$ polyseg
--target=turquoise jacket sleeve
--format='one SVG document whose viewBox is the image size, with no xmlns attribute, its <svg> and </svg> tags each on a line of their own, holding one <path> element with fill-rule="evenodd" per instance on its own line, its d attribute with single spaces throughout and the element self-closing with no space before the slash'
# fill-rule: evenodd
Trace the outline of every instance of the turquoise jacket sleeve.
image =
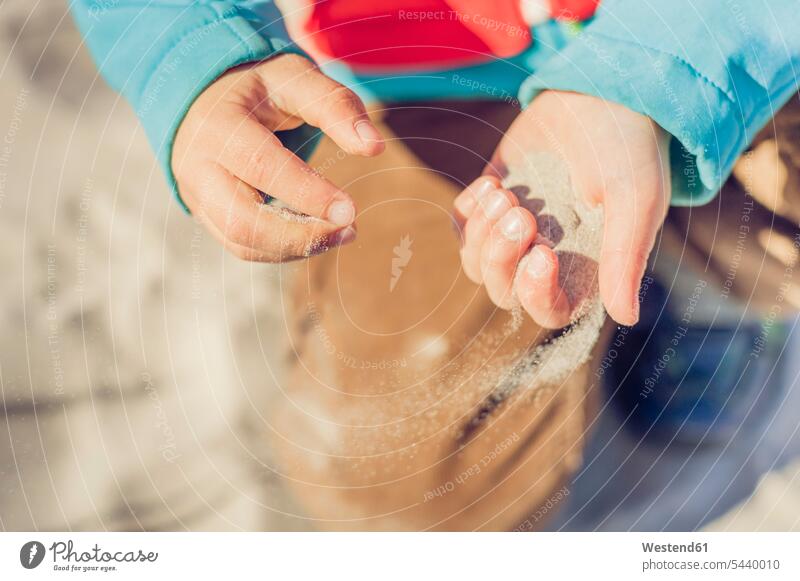
<svg viewBox="0 0 800 581">
<path fill-rule="evenodd" d="M 227 70 L 239 64 L 262 60 L 282 51 L 302 52 L 290 43 L 279 12 L 271 1 L 143 0 L 73 0 L 70 6 L 75 20 L 102 75 L 114 89 L 124 95 L 136 112 L 168 180 L 179 201 L 170 162 L 175 133 L 193 101 L 206 87 Z M 279 135 L 285 145 L 303 156 L 313 147 L 320 132 L 308 125 Z"/>
<path fill-rule="evenodd" d="M 800 1 L 792 0 L 604 0 L 595 16 L 568 45 L 527 79 L 520 90 L 521 102 L 527 103 L 544 89 L 568 90 L 593 95 L 622 104 L 652 118 L 672 135 L 673 205 L 699 205 L 712 199 L 753 137 L 797 91 L 800 72 Z"/>
</svg>

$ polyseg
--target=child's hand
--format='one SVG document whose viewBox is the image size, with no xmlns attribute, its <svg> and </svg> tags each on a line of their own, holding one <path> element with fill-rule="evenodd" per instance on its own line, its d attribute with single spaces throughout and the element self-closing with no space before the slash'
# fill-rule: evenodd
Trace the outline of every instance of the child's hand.
<svg viewBox="0 0 800 581">
<path fill-rule="evenodd" d="M 633 325 L 639 318 L 638 292 L 648 257 L 667 210 L 670 196 L 668 136 L 655 122 L 622 106 L 593 97 L 571 93 L 548 91 L 540 95 L 515 121 L 501 142 L 486 173 L 455 199 L 455 213 L 463 234 L 462 262 L 466 275 L 477 283 L 484 284 L 491 300 L 503 309 L 513 305 L 513 290 L 525 309 L 540 326 L 551 328 L 561 327 L 569 323 L 570 307 L 566 296 L 558 286 L 558 263 L 554 251 L 541 243 L 532 249 L 526 270 L 519 275 L 513 288 L 517 264 L 536 237 L 536 223 L 532 213 L 519 206 L 519 202 L 511 192 L 500 189 L 497 177 L 505 174 L 505 168 L 519 164 L 527 152 L 548 151 L 559 155 L 568 163 L 573 184 L 590 204 L 604 204 L 605 225 L 599 269 L 599 284 L 601 297 L 610 316 L 620 324 Z"/>
<path fill-rule="evenodd" d="M 172 166 L 182 198 L 194 215 L 233 253 L 245 260 L 280 262 L 305 256 L 354 239 L 355 207 L 350 197 L 316 172 L 283 146 L 273 132 L 295 128 L 305 122 L 320 128 L 348 153 L 374 156 L 383 150 L 381 135 L 368 119 L 362 102 L 355 94 L 322 74 L 311 62 L 299 55 L 283 54 L 260 63 L 240 66 L 229 71 L 206 89 L 191 106 L 176 136 L 172 158 Z M 265 205 L 259 192 L 272 196 L 297 212 L 318 218 L 314 220 L 293 219 Z"/>
</svg>

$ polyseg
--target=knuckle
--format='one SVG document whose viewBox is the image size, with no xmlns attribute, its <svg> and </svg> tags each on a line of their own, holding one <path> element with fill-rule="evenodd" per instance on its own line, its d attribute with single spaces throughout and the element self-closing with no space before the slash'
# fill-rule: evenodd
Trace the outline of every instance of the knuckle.
<svg viewBox="0 0 800 581">
<path fill-rule="evenodd" d="M 298 54 L 294 53 L 285 53 L 279 56 L 282 62 L 300 68 L 315 69 L 313 63 L 306 58 Z"/>
<path fill-rule="evenodd" d="M 248 223 L 229 213 L 225 224 L 223 233 L 225 237 L 231 244 L 248 247 L 251 243 L 253 236 L 253 230 Z"/>
<path fill-rule="evenodd" d="M 255 69 L 256 72 L 262 80 L 268 83 L 274 78 L 274 71 L 286 71 L 293 74 L 302 74 L 316 69 L 315 65 L 306 58 L 298 54 L 288 52 L 276 55 L 258 64 Z"/>
<path fill-rule="evenodd" d="M 272 136 L 268 143 L 265 143 L 251 151 L 244 160 L 244 170 L 245 174 L 260 185 L 268 183 L 275 173 L 275 146 L 280 144 L 276 137 Z M 273 139 L 278 142 L 277 144 L 272 141 Z"/>
<path fill-rule="evenodd" d="M 483 270 L 487 272 L 491 271 L 499 273 L 506 269 L 510 269 L 513 265 L 511 259 L 508 255 L 491 252 L 483 254 L 482 261 Z"/>
<path fill-rule="evenodd" d="M 326 114 L 331 117 L 348 117 L 362 112 L 363 108 L 360 98 L 348 88 L 342 86 L 338 86 L 329 94 L 323 107 Z"/>
<path fill-rule="evenodd" d="M 512 266 L 512 262 L 514 258 L 513 249 L 506 248 L 501 244 L 495 243 L 485 244 L 482 250 L 481 259 L 481 263 L 485 269 L 497 270 Z"/>
<path fill-rule="evenodd" d="M 464 229 L 466 245 L 470 247 L 480 247 L 484 241 L 486 232 L 485 221 L 481 212 L 477 212 L 467 220 Z"/>
</svg>

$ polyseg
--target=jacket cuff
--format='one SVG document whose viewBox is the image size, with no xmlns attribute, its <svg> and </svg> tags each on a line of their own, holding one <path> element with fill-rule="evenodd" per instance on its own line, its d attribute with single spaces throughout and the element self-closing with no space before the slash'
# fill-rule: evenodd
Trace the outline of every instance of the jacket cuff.
<svg viewBox="0 0 800 581">
<path fill-rule="evenodd" d="M 202 25 L 185 34 L 163 57 L 149 78 L 139 99 L 136 112 L 161 165 L 171 190 L 183 209 L 189 214 L 188 208 L 180 197 L 171 165 L 172 150 L 176 133 L 188 110 L 198 95 L 229 69 L 244 63 L 264 60 L 280 53 L 292 52 L 306 55 L 294 45 L 278 39 L 261 37 L 249 20 L 237 15 L 223 16 L 219 19 Z M 319 130 L 306 124 L 295 129 L 276 133 L 284 145 L 302 157 L 310 155 L 322 135 Z"/>
<path fill-rule="evenodd" d="M 525 81 L 520 90 L 520 102 L 527 105 L 541 91 L 550 89 L 575 92 L 594 96 L 623 105 L 652 119 L 673 136 L 670 151 L 672 171 L 672 206 L 700 205 L 713 199 L 747 143 L 742 115 L 728 95 L 686 62 L 668 53 L 592 32 L 590 25 L 560 53 L 548 60 L 543 67 Z"/>
</svg>

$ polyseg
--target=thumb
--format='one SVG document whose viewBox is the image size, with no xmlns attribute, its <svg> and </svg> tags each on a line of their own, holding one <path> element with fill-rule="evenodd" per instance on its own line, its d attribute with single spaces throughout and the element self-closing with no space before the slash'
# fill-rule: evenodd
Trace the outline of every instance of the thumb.
<svg viewBox="0 0 800 581">
<path fill-rule="evenodd" d="M 340 147 L 347 152 L 367 156 L 377 155 L 384 150 L 383 138 L 378 130 L 369 119 L 364 104 L 354 92 L 326 76 L 308 60 L 298 55 L 284 55 L 281 68 L 271 69 L 269 77 L 264 79 L 268 87 L 271 100 L 283 111 L 323 130 Z"/>
<path fill-rule="evenodd" d="M 662 224 L 667 211 L 667 198 L 658 186 L 652 193 L 632 192 L 628 195 L 607 195 L 604 206 L 605 220 L 603 242 L 601 251 L 599 281 L 600 293 L 609 315 L 620 324 L 632 325 L 639 321 L 639 289 L 649 255 L 653 248 L 658 231 Z"/>
</svg>

